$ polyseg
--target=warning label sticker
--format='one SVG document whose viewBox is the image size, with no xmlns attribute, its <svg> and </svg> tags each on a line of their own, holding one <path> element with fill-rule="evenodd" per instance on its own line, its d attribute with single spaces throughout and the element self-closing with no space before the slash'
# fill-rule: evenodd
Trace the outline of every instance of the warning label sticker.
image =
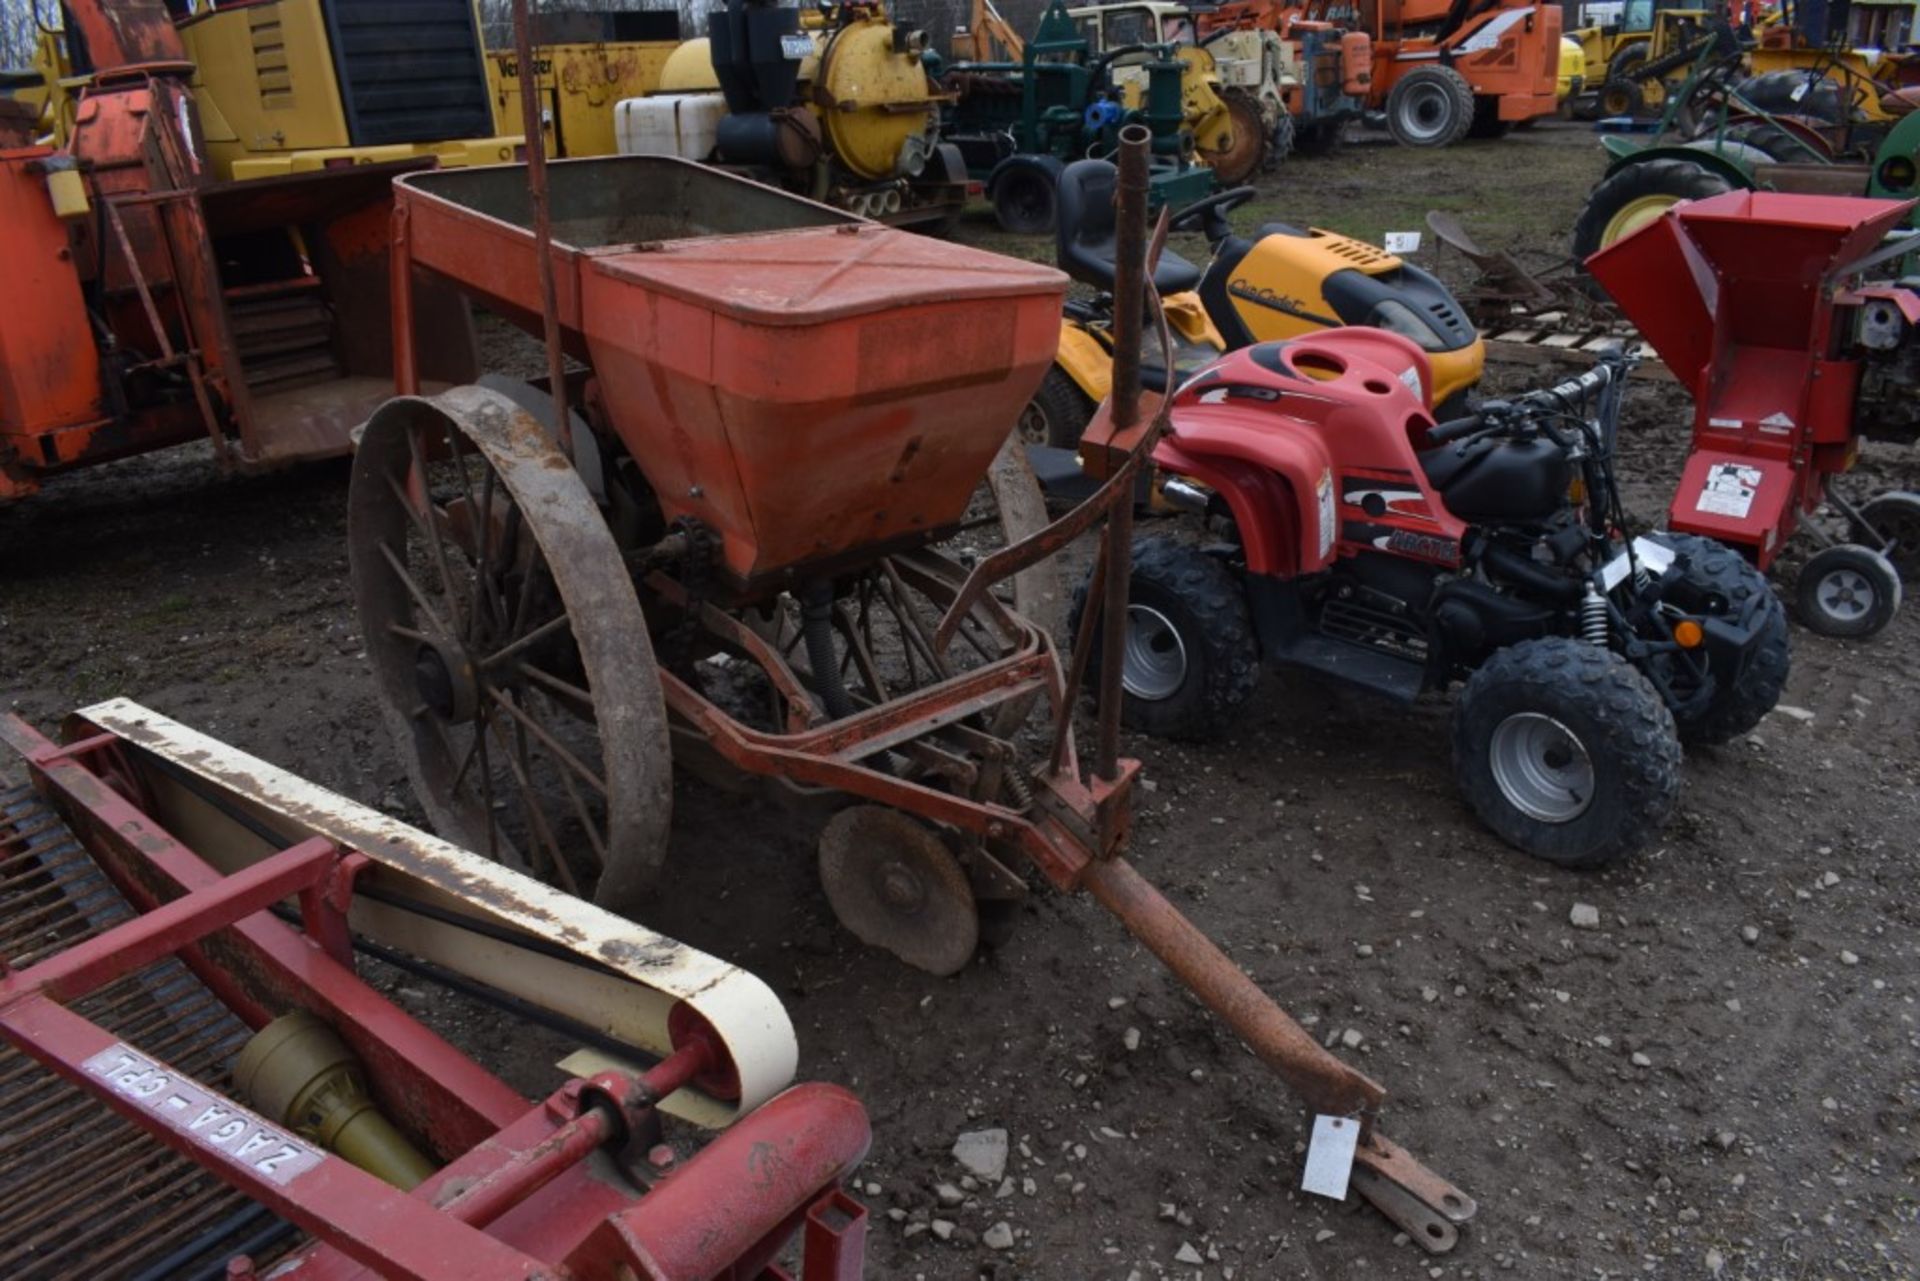
<svg viewBox="0 0 1920 1281">
<path fill-rule="evenodd" d="M 1336 525 L 1337 521 L 1331 470 L 1324 470 L 1316 487 L 1317 492 L 1319 519 L 1319 556 L 1324 559 L 1329 553 L 1335 541 Z"/>
<path fill-rule="evenodd" d="M 1759 468 L 1737 463 L 1725 462 L 1711 465 L 1696 503 L 1696 510 L 1704 513 L 1744 519 L 1749 513 L 1763 475 Z"/>
</svg>

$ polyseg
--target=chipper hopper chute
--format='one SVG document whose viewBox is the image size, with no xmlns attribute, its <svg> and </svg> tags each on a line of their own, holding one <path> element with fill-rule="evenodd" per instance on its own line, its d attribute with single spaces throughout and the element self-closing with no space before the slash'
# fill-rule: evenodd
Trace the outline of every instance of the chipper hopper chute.
<svg viewBox="0 0 1920 1281">
<path fill-rule="evenodd" d="M 801 1234 L 804 1281 L 845 1281 L 860 1274 L 866 1214 L 839 1186 L 868 1149 L 869 1125 L 857 1099 L 835 1086 L 788 1084 L 795 1064 L 794 1032 L 776 996 L 754 976 L 313 785 L 128 701 L 79 711 L 55 744 L 15 717 L 0 718 L 0 773 L 31 779 L 0 792 L 0 1184 L 0 1273 L 10 1277 L 377 1277 L 421 1280 L 787 1278 L 774 1264 Z M 589 1048 L 562 1065 L 577 1075 L 541 1103 L 526 1100 L 355 974 L 362 953 L 405 972 L 407 981 L 493 1006 L 501 1028 L 544 1027 Z M 661 1124 L 665 1111 L 723 1130 L 697 1151 Z"/>
<path fill-rule="evenodd" d="M 1912 326 L 1920 317 L 1920 299 L 1903 286 L 1864 286 L 1862 278 L 1882 263 L 1891 268 L 1915 246 L 1905 229 L 1914 202 L 1741 190 L 1679 205 L 1649 225 L 1589 258 L 1586 266 L 1695 398 L 1692 448 L 1667 516 L 1670 529 L 1710 536 L 1745 550 L 1764 570 L 1807 516 L 1831 501 L 1866 547 L 1836 542 L 1808 524 L 1834 556 L 1837 616 L 1815 602 L 1801 610 L 1809 625 L 1858 625 L 1848 614 L 1873 587 L 1851 562 L 1892 546 L 1870 520 L 1829 487 L 1830 478 L 1851 468 L 1861 439 L 1883 425 L 1908 438 L 1913 418 Z M 1898 594 L 1899 579 L 1886 569 L 1882 594 Z"/>
</svg>

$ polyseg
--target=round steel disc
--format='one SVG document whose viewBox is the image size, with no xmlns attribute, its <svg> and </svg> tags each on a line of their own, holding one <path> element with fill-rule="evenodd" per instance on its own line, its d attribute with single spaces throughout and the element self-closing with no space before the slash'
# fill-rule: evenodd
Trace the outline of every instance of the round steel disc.
<svg viewBox="0 0 1920 1281">
<path fill-rule="evenodd" d="M 977 909 L 966 874 L 940 837 L 906 813 L 864 804 L 840 811 L 828 822 L 819 842 L 819 870 L 830 904 L 841 923 L 865 943 L 886 949 L 913 967 L 938 975 L 949 975 L 962 969 L 977 948 L 979 927 Z"/>
</svg>

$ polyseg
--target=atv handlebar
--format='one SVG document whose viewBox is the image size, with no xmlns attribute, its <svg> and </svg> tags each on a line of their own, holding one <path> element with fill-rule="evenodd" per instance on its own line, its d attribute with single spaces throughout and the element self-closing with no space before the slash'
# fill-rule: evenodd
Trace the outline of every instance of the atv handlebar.
<svg viewBox="0 0 1920 1281">
<path fill-rule="evenodd" d="M 1426 434 L 1429 444 L 1441 444 L 1450 443 L 1473 433 L 1483 427 L 1481 416 L 1475 415 L 1451 420 L 1438 424 Z"/>
</svg>

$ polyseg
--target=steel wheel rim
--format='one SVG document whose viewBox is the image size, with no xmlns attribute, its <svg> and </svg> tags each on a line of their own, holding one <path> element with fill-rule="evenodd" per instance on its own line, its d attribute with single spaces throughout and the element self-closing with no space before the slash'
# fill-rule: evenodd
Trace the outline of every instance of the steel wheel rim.
<svg viewBox="0 0 1920 1281">
<path fill-rule="evenodd" d="M 1868 615 L 1877 605 L 1877 592 L 1867 575 L 1850 567 L 1841 567 L 1830 570 L 1821 577 L 1816 590 L 1816 597 L 1823 611 L 1836 620 L 1854 622 Z"/>
<path fill-rule="evenodd" d="M 1656 220 L 1668 209 L 1679 202 L 1678 198 L 1665 195 L 1646 195 L 1628 202 L 1609 219 L 1603 231 L 1601 241 L 1602 247 L 1609 246 Z"/>
<path fill-rule="evenodd" d="M 1035 397 L 1023 409 L 1019 419 L 1017 433 L 1020 440 L 1026 444 L 1035 445 L 1047 445 L 1050 438 L 1050 426 L 1048 415 Z"/>
<path fill-rule="evenodd" d="M 1174 695 L 1185 683 L 1188 667 L 1187 651 L 1178 630 L 1167 616 L 1150 606 L 1132 602 L 1128 609 L 1122 683 L 1127 693 L 1147 701 L 1161 701 Z"/>
<path fill-rule="evenodd" d="M 672 791 L 664 714 L 643 615 L 616 546 L 583 483 L 531 417 L 498 392 L 468 387 L 433 399 L 393 401 L 370 421 L 356 457 L 350 501 L 350 553 L 357 609 L 388 722 L 422 806 L 446 838 L 613 909 L 633 912 L 663 858 Z M 430 521 L 420 512 L 416 475 L 424 475 Z M 436 698 L 438 678 L 446 679 L 448 697 Z"/>
<path fill-rule="evenodd" d="M 1559 825 L 1577 819 L 1592 804 L 1595 776 L 1592 760 L 1578 737 L 1557 719 L 1538 712 L 1521 712 L 1508 716 L 1497 726 L 1489 742 L 1488 757 L 1494 781 L 1507 801 L 1530 819 Z"/>
<path fill-rule="evenodd" d="M 1443 86 L 1432 84 L 1416 85 L 1409 95 L 1401 113 L 1402 123 L 1408 133 L 1422 139 L 1437 136 L 1442 132 L 1447 120 L 1450 95 Z"/>
</svg>

